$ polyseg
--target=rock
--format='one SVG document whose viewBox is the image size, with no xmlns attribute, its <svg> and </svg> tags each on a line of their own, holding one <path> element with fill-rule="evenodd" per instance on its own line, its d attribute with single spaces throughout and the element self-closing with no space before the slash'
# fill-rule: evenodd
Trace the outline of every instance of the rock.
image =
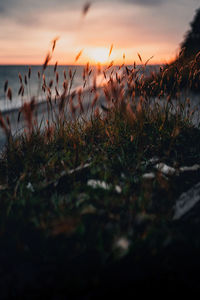
<svg viewBox="0 0 200 300">
<path fill-rule="evenodd" d="M 99 188 L 107 190 L 110 190 L 111 189 L 111 185 L 110 185 L 104 181 L 97 180 L 91 179 L 89 181 L 88 179 L 87 185 L 95 189 L 95 188 Z M 115 186 L 115 191 L 120 194 L 122 192 L 122 188 L 118 185 Z"/>
<path fill-rule="evenodd" d="M 160 163 L 156 165 L 155 168 L 159 171 L 165 175 L 171 176 L 175 174 L 176 173 L 176 169 L 173 168 L 163 163 Z"/>
<path fill-rule="evenodd" d="M 115 190 L 118 194 L 122 193 L 122 188 L 121 187 L 117 185 L 116 187 L 115 185 Z"/>
<path fill-rule="evenodd" d="M 152 173 L 146 173 L 141 177 L 144 179 L 150 180 L 155 178 L 155 174 L 151 172 Z"/>
<path fill-rule="evenodd" d="M 115 247 L 121 248 L 123 250 L 128 250 L 130 243 L 127 239 L 128 238 L 122 237 L 117 240 L 115 245 L 117 246 Z"/>
<path fill-rule="evenodd" d="M 126 237 L 122 236 L 118 238 L 117 238 L 113 246 L 114 250 L 118 252 L 117 255 L 120 258 L 124 256 L 128 253 L 130 246 L 130 242 Z"/>
<path fill-rule="evenodd" d="M 32 182 L 29 182 L 26 187 L 26 188 L 32 192 L 32 193 L 35 192 L 35 191 L 32 184 L 30 183 Z"/>
<path fill-rule="evenodd" d="M 177 201 L 174 208 L 174 213 L 173 220 L 177 220 L 179 219 L 191 210 L 200 200 L 200 183 L 197 184 L 189 190 L 181 195 Z"/>
<path fill-rule="evenodd" d="M 110 189 L 109 185 L 104 181 L 90 179 L 89 181 L 88 179 L 87 185 L 95 189 L 95 188 L 99 188 L 103 189 L 108 190 Z"/>
<path fill-rule="evenodd" d="M 179 171 L 180 169 L 180 172 L 184 173 L 182 172 L 194 172 L 200 170 L 200 165 L 196 164 L 192 166 L 188 166 L 180 167 Z"/>
<path fill-rule="evenodd" d="M 147 162 L 152 165 L 153 165 L 159 162 L 159 158 L 157 157 L 153 157 Z"/>
</svg>

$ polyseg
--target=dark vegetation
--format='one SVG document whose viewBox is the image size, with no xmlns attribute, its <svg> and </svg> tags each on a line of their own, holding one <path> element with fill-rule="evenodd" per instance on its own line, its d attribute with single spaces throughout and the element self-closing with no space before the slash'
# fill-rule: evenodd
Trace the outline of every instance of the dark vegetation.
<svg viewBox="0 0 200 300">
<path fill-rule="evenodd" d="M 183 92 L 192 91 L 196 93 L 200 93 L 200 9 L 198 9 L 193 20 L 190 25 L 190 30 L 186 34 L 183 41 L 180 46 L 180 52 L 176 59 L 172 62 L 162 67 L 159 74 L 154 74 L 150 76 L 145 85 L 145 89 L 146 89 L 155 96 L 159 95 L 162 96 L 164 91 L 171 95 L 175 96 L 179 95 L 180 91 Z"/>
<path fill-rule="evenodd" d="M 183 88 L 189 91 L 199 85 L 200 54 L 195 51 L 185 65 L 180 67 L 177 62 L 163 69 L 159 74 L 153 74 L 148 78 L 140 74 L 145 64 L 138 69 L 135 65 L 132 69 L 125 66 L 102 71 L 107 80 L 101 91 L 105 96 L 105 100 L 101 102 L 94 75 L 91 100 L 86 118 L 85 94 L 80 90 L 71 96 L 70 89 L 74 74 L 66 74 L 61 95 L 55 90 L 55 97 L 52 90 L 52 83 L 45 82 L 45 71 L 50 59 L 48 55 L 43 66 L 42 75 L 42 87 L 47 97 L 47 109 L 51 119 L 42 130 L 37 121 L 37 97 L 23 105 L 19 115 L 19 119 L 23 116 L 27 126 L 26 131 L 17 137 L 12 135 L 9 119 L 4 119 L 1 115 L 0 124 L 7 137 L 7 146 L 1 157 L 0 166 L 0 277 L 0 288 L 1 298 L 24 298 L 31 299 L 41 296 L 50 299 L 78 299 L 95 299 L 120 295 L 126 297 L 128 293 L 156 291 L 162 288 L 171 292 L 173 288 L 186 290 L 198 289 L 199 254 L 200 240 L 199 236 L 200 222 L 197 206 L 195 214 L 177 221 L 173 221 L 174 205 L 179 196 L 199 181 L 199 171 L 180 173 L 180 167 L 200 164 L 200 128 L 192 123 L 194 113 L 190 100 L 181 101 L 180 96 Z M 173 174 L 164 174 L 155 164 L 160 162 L 170 165 L 175 170 Z M 88 79 L 91 74 L 90 65 L 84 68 L 83 81 Z M 5 92 L 11 101 L 12 93 L 5 84 Z M 55 76 L 54 81 L 59 83 L 55 65 Z M 21 94 L 25 84 L 21 78 Z M 143 176 L 152 172 L 154 177 Z M 31 76 L 31 69 L 26 79 Z"/>
<path fill-rule="evenodd" d="M 195 57 L 200 50 L 200 10 L 199 8 L 196 12 L 194 19 L 191 23 L 191 27 L 189 31 L 186 34 L 184 40 L 181 44 L 181 49 L 183 58 L 186 59 L 190 59 L 193 57 Z"/>
</svg>

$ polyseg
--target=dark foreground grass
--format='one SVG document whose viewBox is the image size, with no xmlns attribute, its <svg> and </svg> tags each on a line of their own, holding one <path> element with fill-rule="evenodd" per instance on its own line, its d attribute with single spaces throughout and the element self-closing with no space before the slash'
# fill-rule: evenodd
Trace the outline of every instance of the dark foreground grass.
<svg viewBox="0 0 200 300">
<path fill-rule="evenodd" d="M 128 292 L 157 290 L 159 285 L 163 288 L 167 283 L 169 290 L 176 286 L 186 288 L 197 287 L 198 278 L 195 274 L 199 266 L 198 254 L 200 243 L 198 232 L 200 225 L 198 217 L 187 220 L 173 221 L 174 207 L 175 202 L 181 193 L 186 191 L 199 181 L 199 171 L 185 174 L 180 174 L 180 167 L 200 164 L 200 130 L 191 123 L 190 103 L 172 102 L 163 100 L 158 104 L 151 105 L 146 93 L 139 101 L 128 97 L 120 80 L 114 81 L 111 77 L 109 82 L 103 87 L 107 100 L 107 106 L 102 106 L 102 112 L 96 108 L 89 119 L 81 118 L 67 121 L 63 104 L 67 97 L 66 91 L 60 100 L 62 105 L 58 119 L 41 130 L 32 117 L 34 101 L 23 109 L 28 126 L 27 132 L 14 138 L 2 118 L 1 125 L 7 136 L 8 143 L 0 162 L 0 245 L 0 277 L 0 287 L 2 298 L 47 296 L 51 299 L 64 299 L 68 296 L 90 299 Z M 153 159 L 171 166 L 176 170 L 175 174 L 166 176 L 156 169 Z M 155 177 L 148 179 L 142 175 L 153 172 Z M 138 78 L 132 77 L 133 84 Z"/>
<path fill-rule="evenodd" d="M 178 196 L 199 180 L 199 172 L 192 176 L 163 176 L 161 172 L 154 170 L 150 159 L 155 156 L 178 170 L 180 166 L 200 163 L 200 130 L 193 127 L 190 123 L 165 112 L 159 112 L 146 114 L 145 110 L 139 111 L 136 123 L 122 109 L 108 113 L 104 118 L 99 116 L 84 123 L 68 123 L 55 129 L 49 137 L 45 132 L 33 131 L 10 142 L 1 160 L 1 241 L 1 260 L 3 290 L 11 285 L 10 295 L 49 292 L 55 289 L 55 293 L 83 294 L 99 288 L 104 280 L 105 271 L 110 265 L 111 278 L 107 278 L 108 286 L 113 284 L 122 271 L 117 268 L 116 275 L 112 273 L 121 257 L 128 253 L 133 269 L 122 267 L 124 276 L 136 282 L 140 279 L 152 282 L 150 275 L 154 270 L 158 277 L 160 269 L 172 275 L 174 266 L 173 255 L 159 258 L 174 241 L 183 239 L 186 244 L 192 238 L 184 232 L 176 232 L 176 227 L 172 220 L 174 203 Z M 92 179 L 103 181 L 110 185 L 107 191 L 100 187 L 94 188 L 86 184 Z M 155 174 L 155 179 L 144 179 L 142 175 L 153 170 Z M 198 238 L 194 237 L 198 246 Z M 160 267 L 156 259 L 160 260 Z M 121 285 L 126 283 L 122 280 Z"/>
</svg>

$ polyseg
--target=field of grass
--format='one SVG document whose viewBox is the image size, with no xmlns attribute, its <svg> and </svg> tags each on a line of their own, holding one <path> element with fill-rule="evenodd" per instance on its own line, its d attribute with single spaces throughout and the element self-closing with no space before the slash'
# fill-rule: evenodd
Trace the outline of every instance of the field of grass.
<svg viewBox="0 0 200 300">
<path fill-rule="evenodd" d="M 45 73 L 49 60 L 48 56 L 43 66 L 41 84 L 46 93 L 48 113 L 51 119 L 42 131 L 37 121 L 37 96 L 22 106 L 19 117 L 23 114 L 27 127 L 23 134 L 12 136 L 9 119 L 4 119 L 1 115 L 0 124 L 7 138 L 7 145 L 0 159 L 0 272 L 1 276 L 0 287 L 3 297 L 48 295 L 51 300 L 66 295 L 88 299 L 104 295 L 102 290 L 119 292 L 120 287 L 136 289 L 144 287 L 155 288 L 158 283 L 164 286 L 166 282 L 190 288 L 191 282 L 187 282 L 181 271 L 188 271 L 184 256 L 192 253 L 191 263 L 198 266 L 195 254 L 199 251 L 200 239 L 198 235 L 200 220 L 178 221 L 173 220 L 175 202 L 181 194 L 199 182 L 200 170 L 187 174 L 179 172 L 181 167 L 200 164 L 200 130 L 198 124 L 193 125 L 192 118 L 195 112 L 191 108 L 190 98 L 181 102 L 179 97 L 183 88 L 188 90 L 192 87 L 199 87 L 199 54 L 194 59 L 182 68 L 173 65 L 163 68 L 159 74 L 152 74 L 147 78 L 141 74 L 141 70 L 145 67 L 145 63 L 140 66 L 140 73 L 136 65 L 131 68 L 126 66 L 116 67 L 111 65 L 102 71 L 107 81 L 100 90 L 96 86 L 94 74 L 91 94 L 90 115 L 85 118 L 84 89 L 70 95 L 70 85 L 73 79 L 73 73 L 65 74 L 62 95 L 52 89 L 53 82 L 45 83 Z M 163 174 L 158 164 L 163 163 L 173 168 L 174 172 Z M 89 64 L 84 69 L 83 78 L 86 82 L 91 74 Z M 11 101 L 12 91 L 5 85 L 5 93 Z M 98 103 L 101 92 L 105 95 L 105 104 Z M 59 81 L 55 66 L 55 82 Z M 21 94 L 25 84 L 21 78 Z M 31 72 L 26 77 L 26 81 L 31 76 Z M 195 286 L 195 275 L 192 281 Z"/>
</svg>

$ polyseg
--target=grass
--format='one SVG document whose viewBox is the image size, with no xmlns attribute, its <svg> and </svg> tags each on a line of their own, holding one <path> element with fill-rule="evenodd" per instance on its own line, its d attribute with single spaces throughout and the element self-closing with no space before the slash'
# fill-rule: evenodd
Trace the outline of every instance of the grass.
<svg viewBox="0 0 200 300">
<path fill-rule="evenodd" d="M 87 294 L 113 284 L 126 284 L 119 275 L 123 270 L 135 284 L 141 276 L 142 282 L 150 286 L 154 279 L 158 282 L 168 280 L 175 281 L 174 269 L 177 262 L 175 258 L 183 244 L 186 249 L 197 251 L 200 240 L 194 233 L 192 220 L 186 230 L 181 223 L 172 221 L 175 202 L 180 195 L 199 181 L 199 172 L 178 175 L 180 166 L 200 164 L 200 128 L 193 125 L 189 99 L 184 102 L 171 100 L 174 88 L 168 93 L 171 83 L 163 89 L 164 73 L 147 78 L 140 75 L 136 66 L 132 69 L 122 65 L 116 74 L 116 68 L 102 71 L 107 80 L 102 89 L 106 100 L 100 103 L 99 90 L 96 86 L 94 74 L 89 114 L 85 117 L 84 93 L 81 89 L 77 94 L 71 94 L 70 89 L 73 78 L 72 74 L 65 78 L 62 94 L 53 94 L 53 85 L 45 82 L 45 70 L 52 55 L 48 54 L 43 67 L 42 87 L 46 93 L 48 115 L 53 117 L 42 129 L 37 121 L 37 98 L 33 98 L 29 103 L 23 104 L 21 112 L 27 125 L 26 132 L 14 137 L 10 128 L 9 118 L 5 121 L 1 115 L 1 126 L 7 137 L 7 145 L 0 159 L 0 233 L 1 247 L 0 254 L 3 272 L 7 274 L 2 280 L 5 292 L 12 296 L 44 293 L 53 296 L 53 287 L 57 296 L 69 294 L 75 296 Z M 165 176 L 155 166 L 151 160 L 155 157 L 162 162 L 175 168 L 177 174 Z M 90 68 L 87 64 L 84 71 L 83 80 L 88 79 L 91 74 Z M 144 179 L 143 174 L 154 172 L 154 179 Z M 197 58 L 188 64 L 192 75 Z M 11 101 L 12 94 L 6 85 L 5 92 Z M 180 93 L 180 85 L 176 75 L 176 91 Z M 155 93 L 162 98 L 158 101 L 152 97 Z M 58 77 L 55 66 L 55 80 L 58 84 Z M 159 85 L 159 91 L 151 88 Z M 91 180 L 96 180 L 95 186 L 91 184 Z M 14 280 L 15 276 L 19 277 L 18 281 Z M 153 269 L 156 275 L 152 276 Z M 181 69 L 176 74 L 181 74 Z M 9 284 L 13 287 L 10 291 Z"/>
</svg>

